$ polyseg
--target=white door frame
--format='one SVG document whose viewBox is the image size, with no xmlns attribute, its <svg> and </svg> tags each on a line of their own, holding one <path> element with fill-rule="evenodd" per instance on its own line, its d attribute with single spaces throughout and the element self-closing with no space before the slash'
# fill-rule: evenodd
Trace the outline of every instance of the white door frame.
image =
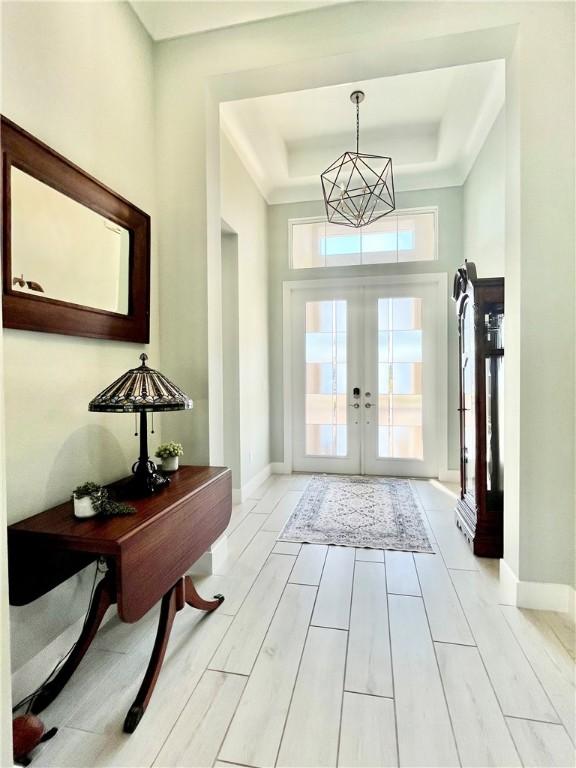
<svg viewBox="0 0 576 768">
<path fill-rule="evenodd" d="M 297 290 L 320 288 L 335 288 L 344 285 L 348 288 L 360 287 L 389 286 L 431 285 L 435 288 L 437 301 L 436 314 L 436 394 L 437 405 L 436 422 L 436 442 L 439 454 L 438 458 L 439 476 L 447 471 L 448 437 L 447 400 L 448 395 L 447 376 L 447 305 L 448 299 L 447 284 L 447 273 L 443 272 L 421 274 L 409 274 L 382 276 L 364 276 L 348 278 L 327 278 L 292 281 L 284 281 L 283 286 L 283 404 L 284 452 L 283 471 L 289 474 L 292 470 L 292 395 L 292 293 Z"/>
</svg>

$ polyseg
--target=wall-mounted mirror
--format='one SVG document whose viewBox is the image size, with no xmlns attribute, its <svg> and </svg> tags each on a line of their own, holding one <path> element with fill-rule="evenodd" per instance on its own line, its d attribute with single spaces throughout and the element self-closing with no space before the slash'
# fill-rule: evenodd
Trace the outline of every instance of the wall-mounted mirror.
<svg viewBox="0 0 576 768">
<path fill-rule="evenodd" d="M 2 117 L 3 181 L 3 302 L 4 325 L 13 328 L 143 342 L 148 342 L 149 312 L 149 278 L 150 224 L 149 217 L 49 148 L 6 119 Z"/>
</svg>

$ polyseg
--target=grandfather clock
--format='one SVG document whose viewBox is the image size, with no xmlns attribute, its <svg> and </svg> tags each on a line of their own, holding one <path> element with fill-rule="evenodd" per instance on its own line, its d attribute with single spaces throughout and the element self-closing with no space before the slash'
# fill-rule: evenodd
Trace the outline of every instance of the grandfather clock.
<svg viewBox="0 0 576 768">
<path fill-rule="evenodd" d="M 454 280 L 453 298 L 455 302 L 459 334 L 460 495 L 456 508 L 456 523 L 471 545 L 475 555 L 499 558 L 503 553 L 503 487 L 504 473 L 503 458 L 504 278 L 478 278 L 475 265 L 470 261 L 457 270 Z"/>
</svg>

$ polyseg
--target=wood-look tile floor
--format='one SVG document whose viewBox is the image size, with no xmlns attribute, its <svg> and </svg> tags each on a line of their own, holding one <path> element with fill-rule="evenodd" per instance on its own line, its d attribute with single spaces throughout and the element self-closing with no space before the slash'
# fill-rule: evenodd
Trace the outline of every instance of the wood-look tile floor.
<svg viewBox="0 0 576 768">
<path fill-rule="evenodd" d="M 101 630 L 92 649 L 59 699 L 42 715 L 47 726 L 59 725 L 59 734 L 35 753 L 35 766 L 221 766 L 309 766 L 369 767 L 374 766 L 575 766 L 575 692 L 573 627 L 565 615 L 518 609 L 500 604 L 496 561 L 477 560 L 470 552 L 453 522 L 454 496 L 437 482 L 413 481 L 437 555 L 278 543 L 276 537 L 298 501 L 308 481 L 307 476 L 273 476 L 249 501 L 235 507 L 229 529 L 228 561 L 213 576 L 196 579 L 201 594 L 225 593 L 227 601 L 211 616 L 187 608 L 177 616 L 164 667 L 146 715 L 132 736 L 121 733 L 124 716 L 139 686 L 155 633 L 156 610 L 135 625 L 125 625 L 114 616 Z"/>
</svg>

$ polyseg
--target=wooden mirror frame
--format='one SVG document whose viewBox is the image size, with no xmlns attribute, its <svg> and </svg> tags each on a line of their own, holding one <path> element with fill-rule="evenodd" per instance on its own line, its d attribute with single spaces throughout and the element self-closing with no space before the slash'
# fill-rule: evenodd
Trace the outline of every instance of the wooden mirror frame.
<svg viewBox="0 0 576 768">
<path fill-rule="evenodd" d="M 0 139 L 2 150 L 2 228 L 3 326 L 9 328 L 142 343 L 149 343 L 150 273 L 150 217 L 65 158 L 3 116 L 0 120 Z M 130 235 L 128 315 L 15 291 L 12 287 L 11 241 L 11 170 L 13 166 L 128 230 Z"/>
</svg>

